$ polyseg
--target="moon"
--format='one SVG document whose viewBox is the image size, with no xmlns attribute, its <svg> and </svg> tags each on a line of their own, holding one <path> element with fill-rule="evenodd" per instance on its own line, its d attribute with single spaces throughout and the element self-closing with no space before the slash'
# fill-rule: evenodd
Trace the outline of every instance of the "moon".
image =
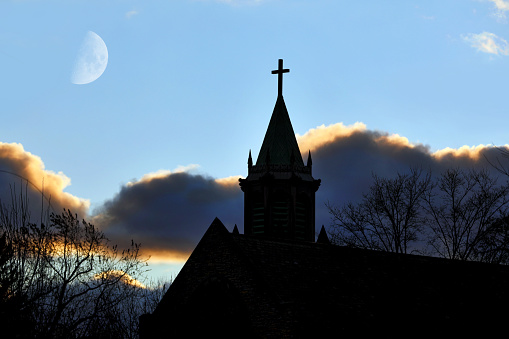
<svg viewBox="0 0 509 339">
<path fill-rule="evenodd" d="M 76 59 L 71 77 L 71 82 L 74 84 L 88 84 L 98 79 L 106 69 L 108 61 L 108 52 L 107 47 L 101 37 L 92 31 L 88 31 L 82 43 Z"/>
</svg>

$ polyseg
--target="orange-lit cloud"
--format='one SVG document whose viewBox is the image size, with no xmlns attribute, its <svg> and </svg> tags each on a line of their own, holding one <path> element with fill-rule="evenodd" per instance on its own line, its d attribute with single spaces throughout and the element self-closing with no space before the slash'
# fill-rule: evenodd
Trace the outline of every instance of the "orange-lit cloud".
<svg viewBox="0 0 509 339">
<path fill-rule="evenodd" d="M 369 188 L 372 181 L 372 173 L 384 177 L 394 176 L 397 172 L 404 173 L 411 167 L 419 167 L 436 175 L 449 168 L 478 169 L 482 168 L 491 171 L 493 175 L 500 175 L 490 164 L 501 160 L 509 169 L 509 162 L 496 147 L 481 145 L 472 147 L 464 146 L 457 149 L 447 148 L 433 153 L 428 146 L 418 143 L 411 143 L 406 137 L 396 134 L 370 130 L 364 124 L 358 123 L 350 126 L 339 124 L 318 127 L 310 130 L 302 136 L 296 136 L 304 156 L 309 148 L 312 152 L 313 158 L 313 176 L 322 180 L 321 186 L 316 194 L 316 226 L 329 225 L 330 219 L 325 203 L 330 202 L 338 205 L 358 201 Z M 503 177 L 499 180 L 508 180 Z"/>
<path fill-rule="evenodd" d="M 146 287 L 145 285 L 138 280 L 132 277 L 128 274 L 120 270 L 111 270 L 109 271 L 100 273 L 95 275 L 94 279 L 100 280 L 98 279 L 115 279 L 120 278 L 120 282 L 121 281 L 125 284 L 145 289 Z"/>
<path fill-rule="evenodd" d="M 111 241 L 121 247 L 130 245 L 132 240 L 141 244 L 141 253 L 144 258 L 152 257 L 148 263 L 180 264 L 185 262 L 213 220 L 217 216 L 231 231 L 236 223 L 243 233 L 243 195 L 238 183 L 239 176 L 216 178 L 195 174 L 198 165 L 190 165 L 171 170 L 161 170 L 146 174 L 139 179 L 128 183 L 88 219 L 102 230 Z M 310 149 L 313 156 L 313 176 L 323 181 L 316 195 L 316 227 L 329 224 L 330 218 L 324 203 L 328 201 L 338 205 L 361 198 L 370 186 L 373 172 L 380 176 L 389 177 L 417 166 L 437 174 L 448 168 L 487 168 L 495 171 L 486 159 L 494 163 L 505 159 L 498 149 L 490 145 L 464 146 L 457 149 L 447 148 L 433 152 L 425 145 L 410 142 L 405 136 L 378 131 L 369 130 L 365 124 L 359 122 L 348 126 L 341 123 L 313 128 L 302 135 L 297 135 L 299 146 L 305 157 Z M 46 170 L 40 158 L 25 151 L 20 144 L 0 144 L 0 169 L 14 174 L 0 173 L 0 182 L 4 191 L 8 191 L 9 184 L 23 182 L 17 175 L 26 178 L 35 185 L 44 181 L 44 193 L 51 197 L 51 203 L 55 209 L 65 207 L 85 213 L 88 209 L 88 201 L 73 196 L 63 191 L 70 183 L 70 179 L 61 173 L 56 173 Z M 29 185 L 30 197 L 40 205 L 40 193 L 41 185 L 36 189 Z"/>
<path fill-rule="evenodd" d="M 380 146 L 389 147 L 396 149 L 416 149 L 416 152 L 435 158 L 438 161 L 448 158 L 468 158 L 475 162 L 479 160 L 488 150 L 495 150 L 492 145 L 463 146 L 457 149 L 448 147 L 434 152 L 430 152 L 428 147 L 421 144 L 411 143 L 408 138 L 396 134 L 392 134 L 368 130 L 365 124 L 357 121 L 355 124 L 346 126 L 342 122 L 327 126 L 323 125 L 311 129 L 303 135 L 296 134 L 297 140 L 303 156 L 307 154 L 307 150 L 319 150 L 335 144 L 346 143 L 351 139 L 354 134 L 367 136 L 370 141 L 375 143 Z M 504 145 L 503 147 L 509 148 L 509 145 Z"/>
<path fill-rule="evenodd" d="M 242 217 L 242 197 L 238 184 L 238 175 L 221 179 L 216 179 L 188 173 L 197 167 L 193 165 L 173 171 L 160 171 L 146 175 L 139 180 L 127 184 L 116 194 L 114 198 L 106 202 L 102 208 L 97 211 L 93 219 L 93 223 L 100 227 L 113 242 L 118 244 L 127 243 L 132 239 L 141 244 L 141 250 L 144 257 L 151 256 L 150 262 L 181 263 L 187 259 L 198 241 L 211 223 L 218 216 L 224 223 L 232 228 L 234 224 L 239 222 Z"/>
<path fill-rule="evenodd" d="M 186 261 L 198 240 L 216 216 L 220 217 L 227 225 L 231 216 L 238 215 L 234 222 L 241 222 L 240 218 L 242 213 L 241 196 L 238 180 L 241 176 L 233 176 L 216 179 L 208 178 L 198 175 L 193 175 L 188 172 L 197 169 L 198 165 L 191 165 L 172 170 L 162 170 L 144 175 L 141 179 L 129 183 L 93 217 L 93 223 L 104 229 L 108 236 L 117 243 L 126 243 L 130 236 L 137 242 L 141 243 L 141 255 L 146 258 L 150 257 L 149 263 L 155 263 L 178 264 Z M 140 224 L 133 224 L 134 220 L 138 220 Z M 234 205 L 234 213 L 229 207 Z"/>
<path fill-rule="evenodd" d="M 41 206 L 41 194 L 44 194 L 46 202 L 49 200 L 54 211 L 58 213 L 64 208 L 69 209 L 81 216 L 85 216 L 88 211 L 90 204 L 88 200 L 82 199 L 63 191 L 71 184 L 71 180 L 61 172 L 56 173 L 46 169 L 41 158 L 26 151 L 20 143 L 4 143 L 0 142 L 0 197 L 4 203 L 10 202 L 10 186 L 15 185 L 19 188 L 27 187 L 30 201 L 34 203 L 37 202 L 39 207 Z"/>
<path fill-rule="evenodd" d="M 158 179 L 164 178 L 174 173 L 180 173 L 189 172 L 195 170 L 200 166 L 196 164 L 189 164 L 191 165 L 177 167 L 174 171 L 169 170 L 165 170 L 163 169 L 143 175 L 141 179 L 133 182 L 129 182 L 125 185 L 129 187 L 134 185 L 139 184 L 147 183 L 153 180 Z"/>
<path fill-rule="evenodd" d="M 181 251 L 174 250 L 170 248 L 154 248 L 148 247 L 146 248 L 142 248 L 140 252 L 141 256 L 145 258 L 149 258 L 148 264 L 181 264 L 185 263 L 190 256 L 191 252 Z"/>
<path fill-rule="evenodd" d="M 238 175 L 236 176 L 231 176 L 224 178 L 215 179 L 215 182 L 226 188 L 233 189 L 231 188 L 236 189 L 239 187 L 239 179 L 243 177 Z"/>
<path fill-rule="evenodd" d="M 366 125 L 360 122 L 357 122 L 352 125 L 345 125 L 342 123 L 338 123 L 327 126 L 323 125 L 311 129 L 303 135 L 296 134 L 296 137 L 303 156 L 306 156 L 308 150 L 314 150 L 326 147 L 331 144 L 341 142 L 342 139 L 347 139 L 352 137 L 352 135 L 365 133 L 373 136 L 371 141 L 381 144 L 389 144 L 397 148 L 406 147 L 410 148 L 419 147 L 425 147 L 422 145 L 411 144 L 407 138 L 396 134 L 392 134 L 370 131 L 368 131 Z"/>
<path fill-rule="evenodd" d="M 238 184 L 239 176 L 212 178 L 192 173 L 198 166 L 192 165 L 172 170 L 162 170 L 150 173 L 126 185 L 95 214 L 93 222 L 116 244 L 130 243 L 131 239 L 141 244 L 141 252 L 144 257 L 152 256 L 149 263 L 177 264 L 185 262 L 215 217 L 220 218 L 230 231 L 236 223 L 243 233 L 243 195 Z M 448 168 L 478 168 L 490 166 L 485 158 L 496 159 L 501 153 L 492 146 L 463 147 L 456 149 L 448 148 L 433 152 L 425 145 L 410 142 L 405 136 L 370 130 L 361 122 L 348 126 L 341 123 L 311 129 L 302 136 L 297 135 L 300 149 L 307 156 L 307 150 L 311 150 L 313 155 L 313 176 L 323 181 L 316 195 L 316 226 L 328 225 L 330 218 L 324 203 L 329 201 L 338 205 L 361 198 L 372 181 L 372 174 L 389 177 L 417 166 L 437 174 Z"/>
<path fill-rule="evenodd" d="M 448 147 L 437 151 L 432 154 L 437 160 L 440 160 L 447 157 L 453 157 L 457 158 L 464 157 L 468 157 L 474 161 L 478 161 L 486 151 L 494 147 L 490 145 L 481 145 L 475 146 L 469 146 L 465 145 L 457 149 L 450 148 Z M 506 145 L 502 147 L 509 147 L 509 145 Z"/>
<path fill-rule="evenodd" d="M 303 155 L 307 154 L 308 150 L 314 151 L 316 149 L 328 144 L 332 143 L 338 139 L 342 138 L 346 138 L 357 132 L 362 132 L 366 131 L 366 125 L 360 122 L 356 122 L 354 125 L 346 126 L 342 123 L 338 123 L 327 126 L 323 125 L 310 129 L 303 135 L 295 134 L 301 151 Z"/>
</svg>

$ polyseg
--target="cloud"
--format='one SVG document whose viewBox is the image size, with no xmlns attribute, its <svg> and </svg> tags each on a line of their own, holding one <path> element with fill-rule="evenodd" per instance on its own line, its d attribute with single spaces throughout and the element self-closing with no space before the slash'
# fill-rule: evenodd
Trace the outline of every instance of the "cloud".
<svg viewBox="0 0 509 339">
<path fill-rule="evenodd" d="M 494 175 L 498 175 L 497 171 L 491 167 L 486 158 L 490 159 L 491 163 L 496 163 L 497 158 L 502 158 L 499 150 L 492 146 L 463 146 L 458 149 L 446 148 L 432 153 L 427 145 L 411 143 L 406 137 L 395 134 L 358 128 L 359 125 L 345 126 L 337 124 L 310 130 L 298 139 L 300 145 L 306 144 L 313 154 L 313 177 L 322 179 L 322 183 L 316 194 L 316 226 L 328 225 L 330 220 L 325 204 L 329 201 L 337 205 L 342 205 L 348 202 L 360 200 L 371 184 L 373 173 L 385 177 L 392 177 L 398 172 L 402 173 L 406 172 L 412 167 L 418 167 L 438 174 L 449 168 L 481 169 L 485 168 L 491 171 Z M 330 140 L 324 144 L 323 139 Z"/>
<path fill-rule="evenodd" d="M 131 239 L 141 244 L 143 255 L 152 255 L 151 263 L 184 263 L 215 217 L 219 218 L 230 231 L 236 223 L 243 233 L 243 194 L 238 184 L 239 175 L 216 179 L 194 173 L 198 165 L 181 166 L 173 171 L 159 170 L 145 175 L 122 186 L 117 194 L 107 201 L 87 219 L 101 228 L 112 242 L 121 246 L 130 244 Z M 380 131 L 369 130 L 365 124 L 359 122 L 348 126 L 341 123 L 318 126 L 297 137 L 300 149 L 306 159 L 308 150 L 312 152 L 314 177 L 323 181 L 316 195 L 316 229 L 331 222 L 325 203 L 329 201 L 337 205 L 360 199 L 372 183 L 372 174 L 389 177 L 417 166 L 437 174 L 449 168 L 486 168 L 497 174 L 486 159 L 496 164 L 497 159 L 506 160 L 496 148 L 490 145 L 464 146 L 457 149 L 447 148 L 434 152 L 426 145 L 412 143 L 403 136 Z M 26 189 L 33 211 L 40 211 L 42 191 L 49 200 L 56 213 L 67 207 L 84 217 L 89 211 L 89 202 L 63 191 L 70 185 L 70 179 L 62 173 L 46 170 L 41 158 L 25 151 L 21 144 L 0 143 L 0 198 L 5 204 L 10 201 L 10 187 Z"/>
<path fill-rule="evenodd" d="M 474 161 L 479 161 L 481 157 L 487 150 L 491 148 L 491 145 L 483 145 L 471 146 L 465 145 L 457 149 L 450 148 L 448 147 L 444 149 L 434 152 L 433 155 L 437 160 L 448 158 L 452 158 L 465 157 L 472 159 Z"/>
<path fill-rule="evenodd" d="M 487 0 L 491 2 L 492 2 L 495 7 L 497 11 L 496 16 L 498 16 L 502 18 L 505 18 L 505 12 L 508 11 L 509 11 L 509 1 L 507 0 Z"/>
<path fill-rule="evenodd" d="M 191 174 L 185 171 L 159 171 L 157 175 L 152 174 L 145 176 L 139 181 L 132 182 L 121 188 L 114 198 L 106 202 L 103 207 L 98 210 L 92 221 L 103 230 L 108 237 L 116 244 L 129 243 L 131 238 L 140 243 L 143 252 L 154 257 L 155 261 L 178 262 L 185 261 L 214 218 L 218 217 L 232 230 L 235 223 L 241 223 L 243 219 L 242 193 L 238 185 L 238 177 L 217 179 Z"/>
<path fill-rule="evenodd" d="M 142 179 L 127 184 L 96 213 L 93 221 L 102 228 L 113 242 L 118 244 L 129 242 L 131 238 L 140 243 L 144 254 L 152 254 L 151 262 L 179 263 L 186 260 L 215 217 L 220 218 L 230 231 L 236 223 L 243 233 L 243 194 L 238 184 L 239 175 L 217 179 L 189 173 L 195 166 L 171 171 L 160 171 L 146 175 Z M 488 168 L 497 173 L 489 165 L 485 157 L 495 161 L 501 152 L 491 146 L 465 146 L 458 149 L 447 148 L 433 153 L 426 145 L 412 143 L 406 138 L 397 134 L 369 130 L 364 124 L 359 122 L 349 126 L 341 123 L 313 128 L 303 135 L 297 135 L 299 146 L 304 156 L 311 150 L 313 158 L 313 176 L 323 181 L 316 195 L 316 226 L 329 225 L 330 219 L 325 203 L 329 201 L 338 205 L 360 199 L 371 183 L 373 173 L 386 177 L 394 176 L 396 172 L 404 172 L 414 165 L 437 174 L 448 168 Z"/>
<path fill-rule="evenodd" d="M 498 9 L 504 11 L 509 11 L 509 1 L 505 0 L 487 0 L 493 3 L 496 7 Z"/>
<path fill-rule="evenodd" d="M 120 270 L 109 270 L 111 271 L 106 271 L 95 275 L 94 278 L 95 280 L 108 279 L 115 279 L 120 278 L 119 280 L 125 284 L 146 289 L 146 285 L 142 283 L 125 272 Z"/>
<path fill-rule="evenodd" d="M 126 12 L 125 17 L 128 19 L 132 19 L 130 18 L 136 15 L 140 13 L 139 12 L 135 10 L 131 10 L 131 11 Z"/>
<path fill-rule="evenodd" d="M 12 203 L 11 198 L 11 189 L 15 189 L 18 195 L 21 189 L 23 194 L 27 193 L 32 212 L 37 210 L 40 214 L 41 204 L 41 196 L 44 195 L 43 203 L 47 206 L 50 201 L 52 210 L 58 213 L 64 208 L 69 209 L 81 216 L 85 216 L 89 208 L 89 201 L 72 195 L 63 190 L 71 184 L 71 180 L 61 172 L 56 173 L 45 169 L 44 164 L 40 157 L 34 155 L 29 152 L 25 151 L 22 145 L 18 143 L 4 143 L 0 142 L 0 199 L 3 203 L 8 205 Z M 38 215 L 36 212 L 31 215 Z"/>
<path fill-rule="evenodd" d="M 138 181 L 133 182 L 129 182 L 125 185 L 127 186 L 131 186 L 137 184 L 148 182 L 149 182 L 155 179 L 167 177 L 169 175 L 173 173 L 176 173 L 189 172 L 199 168 L 199 165 L 195 164 L 189 164 L 191 165 L 184 166 L 180 166 L 176 169 L 173 171 L 168 170 L 164 170 L 162 169 L 155 172 L 153 172 L 146 174 Z"/>
<path fill-rule="evenodd" d="M 509 45 L 507 41 L 499 37 L 493 33 L 485 32 L 478 34 L 473 34 L 471 33 L 467 35 L 462 37 L 464 41 L 470 44 L 470 46 L 482 52 L 491 54 L 500 55 L 509 55 Z"/>
<path fill-rule="evenodd" d="M 338 123 L 327 126 L 323 125 L 311 129 L 302 136 L 298 134 L 296 134 L 300 150 L 305 155 L 308 150 L 319 148 L 327 144 L 333 143 L 336 139 L 348 137 L 357 132 L 362 132 L 366 131 L 366 125 L 357 121 L 353 126 L 346 126 L 342 123 Z"/>
</svg>

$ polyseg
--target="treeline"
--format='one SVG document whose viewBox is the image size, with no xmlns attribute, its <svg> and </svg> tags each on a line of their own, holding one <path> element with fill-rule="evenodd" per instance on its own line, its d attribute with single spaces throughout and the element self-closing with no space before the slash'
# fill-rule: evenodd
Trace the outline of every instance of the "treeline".
<svg viewBox="0 0 509 339">
<path fill-rule="evenodd" d="M 509 184 L 485 170 L 472 170 L 450 169 L 433 178 L 431 173 L 412 168 L 407 174 L 398 173 L 394 178 L 382 178 L 375 175 L 369 190 L 358 203 L 349 203 L 339 208 L 328 202 L 327 206 L 332 217 L 332 224 L 329 231 L 332 242 L 340 245 L 399 253 L 412 253 L 435 256 L 452 259 L 467 260 L 501 264 L 509 264 Z"/>
<path fill-rule="evenodd" d="M 138 334 L 139 315 L 152 312 L 168 287 L 168 283 L 146 281 L 147 262 L 140 257 L 139 246 L 133 241 L 125 251 L 113 246 L 99 229 L 67 210 L 59 214 L 46 212 L 42 222 L 32 223 L 26 195 L 14 195 L 10 205 L 0 204 L 0 325 L 4 336 L 16 338 L 136 338 Z"/>
</svg>

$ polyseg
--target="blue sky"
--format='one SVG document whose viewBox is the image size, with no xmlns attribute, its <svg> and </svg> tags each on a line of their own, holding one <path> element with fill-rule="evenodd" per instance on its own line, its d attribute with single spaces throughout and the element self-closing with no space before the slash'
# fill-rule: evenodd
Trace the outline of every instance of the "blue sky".
<svg viewBox="0 0 509 339">
<path fill-rule="evenodd" d="M 63 191 L 90 202 L 89 215 L 102 208 L 104 202 L 114 199 L 129 182 L 139 181 L 148 173 L 195 165 L 189 172 L 217 178 L 246 175 L 248 150 L 257 156 L 277 96 L 277 77 L 269 73 L 277 67 L 277 59 L 282 58 L 290 73 L 285 75 L 283 92 L 295 132 L 301 135 L 321 125 L 365 123 L 368 130 L 404 136 L 410 143 L 427 145 L 431 153 L 449 147 L 507 144 L 507 80 L 509 73 L 508 0 L 343 1 L 331 0 L 296 1 L 276 0 L 243 1 L 183 0 L 162 1 L 80 0 L 3 0 L 0 6 L 0 142 L 22 144 L 24 151 L 40 157 L 46 170 L 64 175 L 72 181 Z M 70 82 L 72 69 L 81 44 L 88 31 L 96 32 L 107 45 L 109 58 L 106 70 L 96 81 L 81 86 Z"/>
</svg>

